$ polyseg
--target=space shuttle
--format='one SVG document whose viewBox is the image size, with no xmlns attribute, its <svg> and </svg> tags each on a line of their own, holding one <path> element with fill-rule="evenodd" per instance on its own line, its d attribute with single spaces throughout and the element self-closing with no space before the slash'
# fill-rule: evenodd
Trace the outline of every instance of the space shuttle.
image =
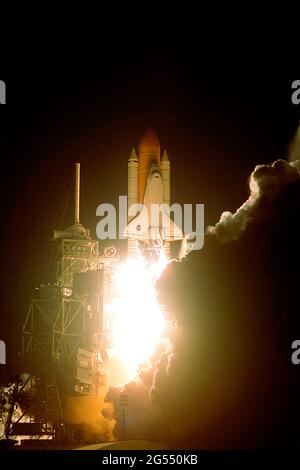
<svg viewBox="0 0 300 470">
<path fill-rule="evenodd" d="M 125 237 L 128 239 L 128 246 L 127 257 L 136 257 L 139 248 L 147 258 L 157 258 L 162 250 L 166 257 L 170 260 L 170 242 L 184 239 L 182 231 L 171 219 L 168 209 L 170 205 L 170 163 L 166 150 L 161 157 L 160 144 L 154 129 L 148 128 L 140 141 L 137 155 L 135 149 L 132 150 L 128 163 L 128 224 L 124 232 Z M 131 215 L 135 210 L 137 204 L 141 204 L 140 211 L 135 215 Z M 159 206 L 160 210 L 156 210 Z"/>
</svg>

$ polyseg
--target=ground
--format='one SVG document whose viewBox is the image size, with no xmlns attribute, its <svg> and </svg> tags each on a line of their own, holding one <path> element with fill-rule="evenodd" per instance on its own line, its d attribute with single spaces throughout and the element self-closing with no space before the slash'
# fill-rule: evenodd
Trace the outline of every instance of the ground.
<svg viewBox="0 0 300 470">
<path fill-rule="evenodd" d="M 75 450 L 134 450 L 166 450 L 170 448 L 168 445 L 160 442 L 149 441 L 137 440 L 126 440 L 124 441 L 117 441 L 108 443 L 96 444 L 78 448 Z"/>
</svg>

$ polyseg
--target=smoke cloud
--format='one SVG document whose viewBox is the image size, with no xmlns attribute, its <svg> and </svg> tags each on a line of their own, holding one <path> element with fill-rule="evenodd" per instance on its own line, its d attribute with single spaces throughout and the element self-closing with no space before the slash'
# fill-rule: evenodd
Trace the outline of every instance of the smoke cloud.
<svg viewBox="0 0 300 470">
<path fill-rule="evenodd" d="M 207 233 L 216 235 L 219 240 L 223 242 L 227 242 L 233 240 L 238 240 L 242 232 L 247 228 L 248 224 L 258 224 L 263 221 L 274 216 L 274 210 L 276 210 L 275 199 L 280 196 L 285 187 L 299 180 L 299 174 L 297 169 L 298 161 L 291 165 L 284 160 L 278 160 L 270 165 L 258 165 L 251 175 L 249 180 L 250 194 L 248 200 L 233 214 L 230 212 L 224 212 L 221 216 L 220 220 L 215 226 L 207 228 Z"/>
<path fill-rule="evenodd" d="M 107 390 L 102 390 L 102 395 L 92 396 L 83 396 L 79 397 L 73 396 L 66 398 L 64 409 L 64 416 L 67 423 L 75 425 L 78 424 L 78 430 L 77 435 L 74 435 L 74 440 L 79 441 L 92 443 L 93 442 L 105 442 L 114 440 L 113 434 L 114 422 L 112 415 L 112 408 L 110 404 L 105 404 L 104 400 Z M 76 434 L 76 425 L 74 428 Z"/>
<path fill-rule="evenodd" d="M 299 392 L 299 372 L 290 365 L 290 346 L 296 332 L 300 331 L 299 312 L 299 297 L 296 289 L 300 273 L 299 255 L 296 249 L 298 242 L 298 220 L 300 212 L 300 190 L 299 161 L 290 164 L 282 159 L 270 165 L 258 165 L 249 179 L 250 193 L 248 200 L 233 214 L 224 212 L 216 226 L 208 228 L 204 250 L 198 253 L 193 252 L 180 263 L 174 263 L 164 274 L 160 282 L 160 298 L 182 329 L 180 339 L 174 346 L 174 353 L 165 369 L 165 382 L 172 384 L 173 396 L 171 407 L 177 410 L 176 414 L 170 414 L 169 423 L 174 436 L 173 429 L 180 430 L 180 439 L 195 446 L 205 448 L 260 447 L 267 446 L 293 446 L 298 442 L 297 419 L 299 408 L 296 397 Z M 160 393 L 160 384 L 155 382 L 152 393 L 154 397 Z M 161 398 L 157 400 L 164 406 Z"/>
</svg>

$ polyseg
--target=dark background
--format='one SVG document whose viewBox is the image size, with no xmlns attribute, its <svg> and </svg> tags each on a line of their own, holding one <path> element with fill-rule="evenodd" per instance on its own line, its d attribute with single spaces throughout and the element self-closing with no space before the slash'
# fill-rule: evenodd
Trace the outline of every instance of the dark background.
<svg viewBox="0 0 300 470">
<path fill-rule="evenodd" d="M 131 46 L 121 44 L 99 47 L 97 54 L 86 66 L 79 57 L 75 62 L 56 62 L 54 56 L 48 66 L 45 57 L 14 57 L 14 64 L 0 68 L 0 79 L 5 80 L 7 87 L 7 105 L 0 108 L 0 138 L 2 206 L 0 336 L 7 344 L 9 360 L 20 348 L 21 327 L 28 309 L 31 292 L 35 285 L 49 281 L 49 265 L 52 249 L 52 229 L 72 225 L 72 193 L 62 221 L 62 216 L 73 175 L 73 164 L 78 160 L 82 167 L 81 222 L 94 233 L 97 221 L 95 208 L 102 202 L 117 204 L 119 195 L 127 194 L 127 159 L 133 146 L 137 147 L 139 139 L 147 126 L 151 125 L 159 136 L 162 149 L 167 149 L 171 163 L 172 202 L 187 203 L 205 203 L 205 225 L 215 224 L 224 210 L 234 211 L 246 200 L 248 193 L 247 181 L 256 164 L 268 163 L 287 155 L 287 147 L 298 125 L 300 108 L 291 104 L 291 84 L 297 77 L 281 78 L 275 73 L 263 74 L 259 66 L 249 74 L 224 67 L 216 72 L 211 71 L 204 65 L 200 48 L 195 44 L 191 47 L 162 41 Z"/>
</svg>

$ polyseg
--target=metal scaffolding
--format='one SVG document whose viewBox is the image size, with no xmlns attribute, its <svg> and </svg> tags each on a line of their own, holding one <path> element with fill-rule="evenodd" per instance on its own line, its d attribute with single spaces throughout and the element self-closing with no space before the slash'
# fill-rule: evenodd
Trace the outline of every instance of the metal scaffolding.
<svg viewBox="0 0 300 470">
<path fill-rule="evenodd" d="M 57 439 L 65 439 L 68 425 L 64 417 L 64 399 L 69 396 L 97 394 L 99 387 L 103 384 L 102 359 L 101 349 L 103 345 L 103 313 L 104 283 L 107 283 L 107 268 L 99 255 L 98 241 L 91 239 L 89 231 L 79 223 L 79 164 L 76 164 L 75 204 L 74 225 L 62 231 L 54 230 L 54 242 L 56 246 L 56 259 L 57 269 L 54 283 L 36 288 L 23 327 L 22 357 L 26 371 L 30 377 L 29 383 L 32 396 L 39 400 L 36 409 L 31 410 L 24 423 L 20 418 L 12 427 L 12 433 L 31 423 L 38 434 L 47 434 Z"/>
</svg>

